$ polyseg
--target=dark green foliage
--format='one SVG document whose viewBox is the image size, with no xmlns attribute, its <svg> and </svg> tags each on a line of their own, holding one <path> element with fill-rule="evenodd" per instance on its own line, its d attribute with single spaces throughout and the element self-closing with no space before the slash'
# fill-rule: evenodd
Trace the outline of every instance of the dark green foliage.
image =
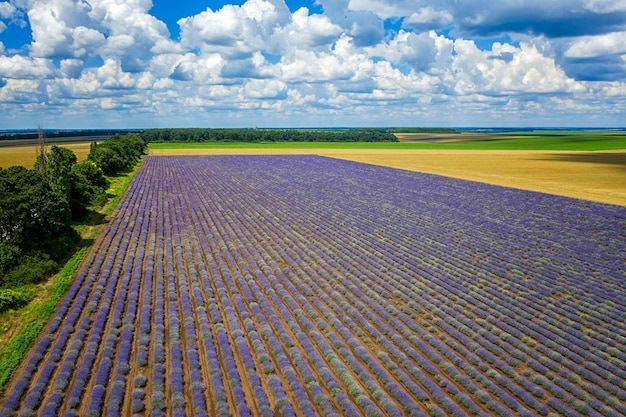
<svg viewBox="0 0 626 417">
<path fill-rule="evenodd" d="M 74 165 L 72 168 L 73 173 L 79 177 L 82 182 L 88 185 L 99 189 L 106 190 L 109 186 L 109 181 L 102 175 L 102 171 L 91 161 L 84 161 Z"/>
<path fill-rule="evenodd" d="M 109 139 L 99 144 L 95 143 L 92 144 L 88 158 L 91 161 L 107 176 L 112 176 L 130 170 L 139 160 L 143 154 L 145 149 L 145 144 L 142 138 L 135 134 L 129 134 L 125 136 L 116 135 Z"/>
<path fill-rule="evenodd" d="M 73 183 L 70 194 L 70 202 L 72 213 L 72 217 L 76 219 L 83 219 L 87 211 L 87 207 L 91 204 L 97 204 L 106 199 L 106 190 L 109 186 L 109 182 L 98 167 L 91 161 L 83 161 L 72 166 L 71 172 L 73 179 Z"/>
<path fill-rule="evenodd" d="M 57 271 L 58 266 L 56 262 L 52 260 L 48 254 L 37 252 L 32 255 L 26 256 L 20 259 L 20 263 L 15 267 L 5 273 L 2 284 L 6 287 L 18 287 L 23 285 L 39 283 L 44 279 Z"/>
<path fill-rule="evenodd" d="M 67 130 L 62 130 L 46 129 L 41 131 L 47 139 L 65 139 L 74 138 L 95 137 L 100 138 L 109 137 L 118 134 L 126 134 L 130 131 L 126 129 L 89 129 Z M 0 132 L 0 140 L 14 140 L 37 139 L 39 134 L 38 131 L 33 130 L 31 131 L 8 131 Z"/>
<path fill-rule="evenodd" d="M 21 292 L 10 289 L 0 289 L 0 312 L 6 311 L 10 309 L 17 309 L 29 303 L 31 298 Z"/>
<path fill-rule="evenodd" d="M 72 173 L 72 166 L 77 163 L 76 155 L 70 149 L 53 145 L 47 159 L 47 168 L 46 173 L 48 181 L 53 190 L 61 192 L 61 193 L 68 197 L 74 185 L 75 179 Z"/>
<path fill-rule="evenodd" d="M 66 148 L 52 146 L 51 151 L 47 156 L 46 174 L 44 179 L 40 171 L 15 166 L 0 170 L 0 286 L 13 287 L 40 282 L 44 278 L 56 271 L 58 261 L 67 255 L 79 238 L 78 234 L 71 226 L 71 220 L 83 216 L 89 203 L 97 193 L 103 193 L 106 182 L 101 173 L 98 179 L 96 167 L 91 168 L 76 164 L 76 157 L 72 151 Z"/>
<path fill-rule="evenodd" d="M 205 142 L 209 141 L 222 142 L 375 142 L 386 141 L 396 142 L 399 140 L 394 135 L 388 132 L 375 129 L 312 130 L 301 130 L 285 129 L 281 130 L 259 129 L 218 129 L 196 128 L 184 128 L 174 129 L 169 128 L 165 129 L 147 129 L 141 135 L 146 143 L 157 142 Z"/>
<path fill-rule="evenodd" d="M 94 144 L 88 156 L 89 160 L 93 161 L 96 166 L 100 168 L 105 175 L 112 176 L 121 171 L 127 166 L 123 158 L 114 146 L 104 146 L 104 144 Z"/>
<path fill-rule="evenodd" d="M 0 286 L 2 283 L 2 277 L 6 271 L 11 269 L 18 264 L 21 256 L 21 250 L 19 246 L 6 242 L 0 242 Z"/>
<path fill-rule="evenodd" d="M 49 184 L 43 180 L 38 172 L 21 167 L 10 167 L 0 171 L 0 233 L 2 243 L 20 248 L 22 253 L 26 254 L 38 249 L 43 249 L 55 243 L 56 237 L 71 233 L 69 224 L 71 217 L 70 207 L 67 199 L 58 191 L 53 190 Z M 8 254 L 4 250 L 3 255 Z"/>
</svg>

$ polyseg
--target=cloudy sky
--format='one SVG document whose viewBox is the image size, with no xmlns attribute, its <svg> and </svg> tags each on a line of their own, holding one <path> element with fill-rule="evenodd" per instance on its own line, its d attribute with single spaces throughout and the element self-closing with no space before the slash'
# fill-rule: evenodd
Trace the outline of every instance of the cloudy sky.
<svg viewBox="0 0 626 417">
<path fill-rule="evenodd" d="M 105 128 L 181 126 L 216 127 L 397 126 L 626 126 L 626 0 L 231 0 L 0 0 L 0 128 Z"/>
</svg>

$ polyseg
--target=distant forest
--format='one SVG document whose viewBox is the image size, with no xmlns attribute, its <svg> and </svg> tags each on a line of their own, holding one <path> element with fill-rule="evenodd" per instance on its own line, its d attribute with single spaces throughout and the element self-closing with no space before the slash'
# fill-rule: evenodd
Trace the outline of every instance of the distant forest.
<svg viewBox="0 0 626 417">
<path fill-rule="evenodd" d="M 81 129 L 77 130 L 43 130 L 46 139 L 69 138 L 98 137 L 107 137 L 117 135 L 125 135 L 128 133 L 138 133 L 142 130 L 116 129 Z M 37 139 L 39 134 L 38 130 L 7 130 L 5 131 L 0 131 L 0 140 L 20 140 Z"/>
<path fill-rule="evenodd" d="M 394 142 L 399 141 L 392 133 L 371 129 L 329 130 L 259 129 L 220 129 L 198 128 L 174 128 L 170 129 L 147 129 L 140 134 L 146 142 L 238 142 L 378 142 L 385 141 Z"/>
<path fill-rule="evenodd" d="M 397 142 L 396 133 L 460 133 L 455 129 L 451 128 L 397 127 L 371 127 L 369 128 L 346 128 L 274 129 L 264 128 L 260 129 L 240 128 L 173 128 L 137 129 L 111 129 L 45 130 L 44 133 L 47 139 L 69 139 L 73 138 L 90 140 L 109 137 L 116 135 L 139 134 L 146 143 L 157 142 L 312 142 Z M 5 141 L 37 139 L 39 133 L 35 130 L 9 130 L 0 132 L 0 141 Z"/>
</svg>

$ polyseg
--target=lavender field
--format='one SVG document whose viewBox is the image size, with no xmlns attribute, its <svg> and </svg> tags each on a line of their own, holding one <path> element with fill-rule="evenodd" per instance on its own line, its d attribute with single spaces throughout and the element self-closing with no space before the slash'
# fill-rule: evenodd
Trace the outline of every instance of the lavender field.
<svg viewBox="0 0 626 417">
<path fill-rule="evenodd" d="M 0 400 L 0 415 L 135 416 L 362 416 L 626 416 L 626 208 L 315 156 L 189 156 L 185 157 L 147 157 L 64 300 Z"/>
</svg>

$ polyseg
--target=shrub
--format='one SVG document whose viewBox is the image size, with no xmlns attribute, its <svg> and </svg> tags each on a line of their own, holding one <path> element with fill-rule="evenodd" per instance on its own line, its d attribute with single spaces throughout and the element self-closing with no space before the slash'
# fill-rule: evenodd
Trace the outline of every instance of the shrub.
<svg viewBox="0 0 626 417">
<path fill-rule="evenodd" d="M 28 284 L 34 284 L 40 282 L 45 278 L 55 272 L 58 267 L 57 263 L 54 261 L 46 254 L 40 252 L 24 258 L 19 265 L 8 271 L 4 278 L 4 286 L 9 287 L 16 287 Z"/>
<path fill-rule="evenodd" d="M 17 309 L 29 303 L 31 298 L 19 291 L 10 289 L 0 289 L 0 312 L 6 311 L 10 309 Z"/>
</svg>

